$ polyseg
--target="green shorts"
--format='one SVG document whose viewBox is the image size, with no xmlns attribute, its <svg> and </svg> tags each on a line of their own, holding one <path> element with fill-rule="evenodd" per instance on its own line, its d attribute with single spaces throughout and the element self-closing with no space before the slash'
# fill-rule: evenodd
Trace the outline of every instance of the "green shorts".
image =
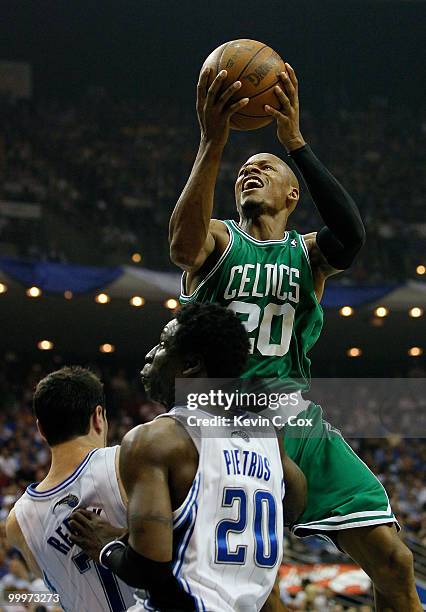
<svg viewBox="0 0 426 612">
<path fill-rule="evenodd" d="M 305 511 L 293 527 L 291 532 L 300 537 L 316 534 L 325 536 L 331 532 L 345 529 L 390 523 L 394 523 L 399 528 L 384 487 L 367 466 L 356 454 L 338 431 L 323 419 L 322 407 L 312 403 L 306 410 L 298 414 L 298 418 L 312 418 L 312 426 L 285 426 L 284 431 L 284 442 L 287 453 L 301 469 L 307 478 L 308 499 Z"/>
</svg>

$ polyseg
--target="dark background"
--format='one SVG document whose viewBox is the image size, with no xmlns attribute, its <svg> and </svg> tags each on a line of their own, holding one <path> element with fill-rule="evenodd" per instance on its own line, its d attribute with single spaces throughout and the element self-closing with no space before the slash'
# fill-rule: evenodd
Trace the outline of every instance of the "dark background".
<svg viewBox="0 0 426 612">
<path fill-rule="evenodd" d="M 30 61 L 34 67 L 35 96 L 73 97 L 92 86 L 105 86 L 118 96 L 162 97 L 192 103 L 194 85 L 202 62 L 209 52 L 224 41 L 236 38 L 255 38 L 269 44 L 297 69 L 303 84 L 303 99 L 312 104 L 344 102 L 345 106 L 362 107 L 366 97 L 387 95 L 395 105 L 424 105 L 426 51 L 425 38 L 426 4 L 418 1 L 333 1 L 305 0 L 257 2 L 253 0 L 217 0 L 213 2 L 189 0 L 142 0 L 108 1 L 54 0 L 12 1 L 3 0 L 0 4 L 0 59 Z"/>
</svg>

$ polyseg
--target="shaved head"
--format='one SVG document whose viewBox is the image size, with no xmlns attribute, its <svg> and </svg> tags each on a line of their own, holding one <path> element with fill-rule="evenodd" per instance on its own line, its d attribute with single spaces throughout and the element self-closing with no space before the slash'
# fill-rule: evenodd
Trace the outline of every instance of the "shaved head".
<svg viewBox="0 0 426 612">
<path fill-rule="evenodd" d="M 241 217 L 254 214 L 256 215 L 263 211 L 269 210 L 270 215 L 282 210 L 286 210 L 290 215 L 297 203 L 299 195 L 299 183 L 294 171 L 281 159 L 272 153 L 257 153 L 249 158 L 242 166 L 237 177 L 235 188 L 237 207 Z"/>
</svg>

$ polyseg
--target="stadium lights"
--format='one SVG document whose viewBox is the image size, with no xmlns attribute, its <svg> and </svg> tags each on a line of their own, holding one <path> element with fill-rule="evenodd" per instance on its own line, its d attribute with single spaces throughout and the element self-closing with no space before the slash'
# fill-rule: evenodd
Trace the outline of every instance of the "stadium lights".
<svg viewBox="0 0 426 612">
<path fill-rule="evenodd" d="M 26 290 L 26 294 L 28 297 L 35 298 L 40 297 L 42 293 L 41 289 L 35 286 L 32 286 Z"/>
<path fill-rule="evenodd" d="M 380 306 L 375 309 L 374 313 L 376 317 L 383 318 L 387 316 L 389 312 L 388 308 L 387 308 L 383 306 Z"/>
<path fill-rule="evenodd" d="M 133 296 L 130 300 L 130 304 L 135 307 L 140 307 L 144 305 L 145 304 L 145 300 L 143 297 L 137 296 Z"/>
<path fill-rule="evenodd" d="M 165 307 L 171 310 L 173 310 L 178 307 L 178 302 L 176 299 L 172 298 L 169 299 L 165 301 L 167 302 L 164 303 Z"/>
<path fill-rule="evenodd" d="M 142 257 L 140 253 L 136 252 L 132 254 L 131 258 L 134 263 L 140 263 L 142 261 Z"/>
<path fill-rule="evenodd" d="M 418 318 L 423 316 L 424 312 L 423 308 L 419 307 L 412 307 L 409 311 L 408 313 L 410 317 L 414 318 Z"/>
<path fill-rule="evenodd" d="M 45 351 L 52 350 L 54 346 L 53 342 L 52 342 L 49 340 L 42 340 L 37 343 L 37 346 L 40 351 L 41 350 Z"/>
<path fill-rule="evenodd" d="M 3 294 L 7 292 L 7 287 L 4 283 L 0 283 L 0 294 Z"/>
<path fill-rule="evenodd" d="M 354 309 L 350 306 L 343 306 L 339 311 L 340 315 L 344 317 L 349 317 L 353 315 L 354 313 Z"/>
<path fill-rule="evenodd" d="M 422 275 L 426 274 L 426 266 L 421 264 L 417 266 L 416 271 L 418 275 Z"/>
<path fill-rule="evenodd" d="M 110 298 L 107 294 L 103 293 L 99 293 L 101 294 L 96 295 L 95 300 L 97 303 L 102 304 L 106 304 L 110 302 Z"/>
<path fill-rule="evenodd" d="M 415 346 L 416 347 L 411 347 L 408 351 L 408 355 L 412 357 L 418 357 L 422 355 L 423 354 L 423 350 L 421 347 Z"/>
<path fill-rule="evenodd" d="M 115 346 L 106 342 L 99 347 L 99 351 L 103 353 L 108 354 L 113 353 L 115 350 Z"/>
<path fill-rule="evenodd" d="M 352 347 L 347 350 L 347 356 L 352 358 L 353 357 L 358 357 L 362 355 L 362 350 L 358 347 Z"/>
<path fill-rule="evenodd" d="M 68 300 L 70 300 L 73 298 L 73 294 L 72 291 L 68 290 L 67 289 L 64 293 L 64 298 Z"/>
</svg>

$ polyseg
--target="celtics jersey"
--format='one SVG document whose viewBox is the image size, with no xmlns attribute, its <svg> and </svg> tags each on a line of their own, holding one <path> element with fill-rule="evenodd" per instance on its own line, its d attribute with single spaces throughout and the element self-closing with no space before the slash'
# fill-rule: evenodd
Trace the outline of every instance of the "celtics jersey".
<svg viewBox="0 0 426 612">
<path fill-rule="evenodd" d="M 250 236 L 233 221 L 226 220 L 226 224 L 230 237 L 227 247 L 217 263 L 192 294 L 187 296 L 185 289 L 185 272 L 182 278 L 181 304 L 192 301 L 205 302 L 215 302 L 232 309 L 244 323 L 250 338 L 250 358 L 244 377 L 279 379 L 286 387 L 308 389 L 310 379 L 310 360 L 307 354 L 319 337 L 323 321 L 323 311 L 315 295 L 313 278 L 307 248 L 302 236 L 294 230 L 286 232 L 282 240 L 260 241 Z"/>
</svg>

